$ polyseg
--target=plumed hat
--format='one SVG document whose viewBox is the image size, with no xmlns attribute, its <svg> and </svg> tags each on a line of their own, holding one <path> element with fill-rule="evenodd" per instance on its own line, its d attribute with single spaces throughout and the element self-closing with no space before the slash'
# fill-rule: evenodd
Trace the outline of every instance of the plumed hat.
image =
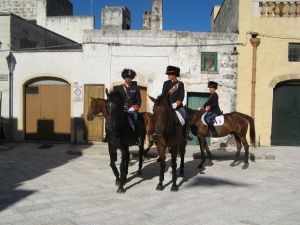
<svg viewBox="0 0 300 225">
<path fill-rule="evenodd" d="M 181 76 L 180 75 L 180 68 L 173 66 L 167 66 L 166 73 L 168 75 L 175 75 L 177 77 Z"/>
<path fill-rule="evenodd" d="M 218 87 L 218 83 L 213 81 L 209 81 L 208 84 L 208 88 L 213 88 L 217 89 Z"/>
<path fill-rule="evenodd" d="M 122 78 L 125 79 L 126 77 L 134 79 L 136 75 L 136 72 L 134 70 L 128 69 L 124 69 L 122 72 Z"/>
</svg>

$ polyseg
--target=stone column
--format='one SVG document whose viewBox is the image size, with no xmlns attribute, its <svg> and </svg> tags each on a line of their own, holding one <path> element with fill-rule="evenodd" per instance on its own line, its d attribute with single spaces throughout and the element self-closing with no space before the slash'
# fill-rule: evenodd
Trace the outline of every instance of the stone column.
<svg viewBox="0 0 300 225">
<path fill-rule="evenodd" d="M 251 117 L 254 118 L 255 118 L 255 100 L 256 92 L 255 94 L 256 88 L 256 72 L 257 54 L 257 48 L 260 44 L 260 38 L 257 38 L 258 34 L 259 33 L 252 33 L 252 38 L 251 36 L 250 41 L 253 47 L 252 65 L 252 82 L 251 99 Z"/>
</svg>

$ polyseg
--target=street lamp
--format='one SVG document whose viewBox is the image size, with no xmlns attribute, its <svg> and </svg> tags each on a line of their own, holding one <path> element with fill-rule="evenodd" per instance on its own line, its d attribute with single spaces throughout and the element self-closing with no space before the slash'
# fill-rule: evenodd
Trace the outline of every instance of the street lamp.
<svg viewBox="0 0 300 225">
<path fill-rule="evenodd" d="M 9 88 L 9 118 L 12 119 L 13 117 L 13 73 L 15 68 L 16 62 L 16 60 L 12 53 L 10 51 L 10 53 L 6 58 L 9 71 Z"/>
</svg>

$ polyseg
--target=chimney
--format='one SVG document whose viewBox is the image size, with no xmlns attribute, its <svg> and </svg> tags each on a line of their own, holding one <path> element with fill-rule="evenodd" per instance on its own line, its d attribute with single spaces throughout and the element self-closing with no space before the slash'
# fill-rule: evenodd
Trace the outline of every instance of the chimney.
<svg viewBox="0 0 300 225">
<path fill-rule="evenodd" d="M 156 31 L 161 31 L 163 27 L 162 28 L 163 16 L 163 0 L 153 0 L 152 5 L 151 22 L 151 30 Z"/>
<path fill-rule="evenodd" d="M 107 30 L 130 30 L 131 20 L 131 14 L 129 10 L 125 7 L 110 7 L 104 6 L 106 7 L 102 9 L 102 22 L 101 20 L 102 29 Z"/>
</svg>

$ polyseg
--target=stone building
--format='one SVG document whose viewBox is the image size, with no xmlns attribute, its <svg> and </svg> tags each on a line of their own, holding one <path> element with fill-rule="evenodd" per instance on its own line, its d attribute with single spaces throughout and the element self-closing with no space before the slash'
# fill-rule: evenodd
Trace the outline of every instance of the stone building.
<svg viewBox="0 0 300 225">
<path fill-rule="evenodd" d="M 300 1 L 280 1 L 274 0 L 266 1 L 256 0 L 246 1 L 224 0 L 222 7 L 218 6 L 212 12 L 212 32 L 219 32 L 234 33 L 238 34 L 238 42 L 242 44 L 237 46 L 238 58 L 237 99 L 237 110 L 247 114 L 252 115 L 255 119 L 257 138 L 258 144 L 267 146 L 272 145 L 300 145 L 300 66 L 300 23 Z"/>
<path fill-rule="evenodd" d="M 130 11 L 125 7 L 105 7 L 102 12 L 102 30 L 85 29 L 81 38 L 82 49 L 81 45 L 66 38 L 70 43 L 57 43 L 57 46 L 69 46 L 70 48 L 63 49 L 35 48 L 11 49 L 9 44 L 1 47 L 8 50 L 1 58 L 3 67 L 6 63 L 5 58 L 11 51 L 17 63 L 13 74 L 14 79 L 13 86 L 14 97 L 13 106 L 13 116 L 16 125 L 13 136 L 15 140 L 31 140 L 35 139 L 52 141 L 63 140 L 78 142 L 82 134 L 82 129 L 88 141 L 102 141 L 103 129 L 100 117 L 93 122 L 85 121 L 86 114 L 89 106 L 90 97 L 104 97 L 104 88 L 110 88 L 114 85 L 122 82 L 121 71 L 125 68 L 133 68 L 137 73 L 137 82 L 141 88 L 143 104 L 141 108 L 145 111 L 152 111 L 152 104 L 148 99 L 147 95 L 158 96 L 161 92 L 163 82 L 167 79 L 165 72 L 167 65 L 174 65 L 181 68 L 181 80 L 185 83 L 186 95 L 184 103 L 193 108 L 198 108 L 208 97 L 207 81 L 213 80 L 219 83 L 220 105 L 225 114 L 235 110 L 237 66 L 237 57 L 233 52 L 236 45 L 238 35 L 233 33 L 213 33 L 166 31 L 162 30 L 163 11 L 162 6 L 162 0 L 154 0 L 152 12 L 148 12 L 144 16 L 148 21 L 143 30 L 130 30 Z M 0 27 L 3 20 L 17 16 L 5 14 L 0 21 Z M 38 36 L 34 29 L 28 33 Z M 46 137 L 45 131 L 52 134 Z M 45 29 L 33 24 L 38 29 Z M 8 73 L 6 69 L 2 73 Z M 3 116 L 8 117 L 7 112 Z M 9 30 L 3 33 L 8 34 Z M 13 29 L 18 28 L 9 26 Z M 61 125 L 66 123 L 70 125 Z M 18 29 L 22 29 L 21 25 Z"/>
</svg>

